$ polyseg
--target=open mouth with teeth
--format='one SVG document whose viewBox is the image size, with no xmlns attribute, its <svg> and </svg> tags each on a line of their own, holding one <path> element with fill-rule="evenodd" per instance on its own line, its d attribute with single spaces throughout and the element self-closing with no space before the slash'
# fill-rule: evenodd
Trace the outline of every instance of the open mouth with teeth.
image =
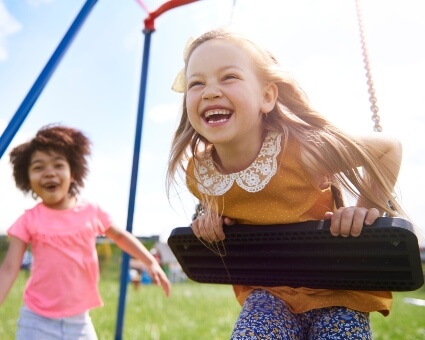
<svg viewBox="0 0 425 340">
<path fill-rule="evenodd" d="M 48 183 L 44 185 L 43 184 L 43 188 L 49 190 L 55 190 L 58 186 L 58 184 L 54 183 Z"/>
<path fill-rule="evenodd" d="M 204 119 L 207 123 L 212 124 L 222 123 L 227 121 L 231 118 L 232 112 L 228 110 L 209 110 L 211 111 L 207 111 L 204 115 Z"/>
</svg>

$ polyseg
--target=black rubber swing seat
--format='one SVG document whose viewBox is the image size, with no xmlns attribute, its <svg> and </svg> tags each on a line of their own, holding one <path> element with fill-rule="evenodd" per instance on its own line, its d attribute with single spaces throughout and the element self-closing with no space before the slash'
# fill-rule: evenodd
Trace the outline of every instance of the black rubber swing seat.
<svg viewBox="0 0 425 340">
<path fill-rule="evenodd" d="M 420 288 L 424 282 L 418 241 L 411 223 L 401 218 L 380 217 L 372 226 L 365 226 L 359 237 L 335 237 L 330 234 L 330 220 L 312 221 L 283 225 L 234 225 L 225 227 L 226 239 L 221 243 L 217 243 L 222 255 L 215 253 L 197 238 L 190 227 L 180 227 L 173 229 L 168 239 L 169 246 L 189 279 L 202 283 L 230 284 L 264 286 L 281 286 L 335 289 L 364 290 L 411 291 Z"/>
</svg>

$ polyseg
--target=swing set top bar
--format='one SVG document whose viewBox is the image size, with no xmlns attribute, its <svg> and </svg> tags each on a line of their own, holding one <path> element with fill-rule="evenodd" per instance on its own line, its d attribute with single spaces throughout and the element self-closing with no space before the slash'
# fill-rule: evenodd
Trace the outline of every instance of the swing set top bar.
<svg viewBox="0 0 425 340">
<path fill-rule="evenodd" d="M 148 13 L 148 17 L 144 20 L 145 28 L 145 30 L 152 31 L 156 30 L 155 29 L 155 22 L 154 24 L 155 19 L 165 12 L 174 8 L 188 4 L 199 0 L 171 0 L 163 4 L 157 9 L 155 11 L 151 12 Z"/>
</svg>

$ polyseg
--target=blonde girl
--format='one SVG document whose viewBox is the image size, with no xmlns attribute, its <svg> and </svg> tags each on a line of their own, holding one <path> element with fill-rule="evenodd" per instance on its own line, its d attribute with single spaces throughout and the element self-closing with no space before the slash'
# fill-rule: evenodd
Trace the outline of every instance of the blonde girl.
<svg viewBox="0 0 425 340">
<path fill-rule="evenodd" d="M 189 190 L 202 204 L 204 212 L 196 217 L 192 224 L 194 234 L 204 242 L 216 242 L 224 239 L 223 224 L 230 225 L 237 223 L 260 225 L 292 223 L 310 220 L 330 219 L 332 236 L 355 237 L 360 235 L 364 224 L 371 224 L 380 216 L 405 216 L 393 193 L 400 167 L 402 150 L 398 140 L 382 133 L 360 136 L 354 136 L 340 130 L 314 109 L 296 82 L 285 72 L 271 53 L 242 35 L 226 30 L 219 29 L 207 32 L 192 42 L 186 53 L 184 70 L 175 84 L 175 89 L 184 93 L 181 119 L 173 140 L 169 158 L 167 180 L 169 193 L 179 174 L 184 176 Z M 377 311 L 388 316 L 392 300 L 391 292 L 314 289 L 307 288 L 234 286 L 234 291 L 242 309 L 231 336 L 232 339 L 250 339 L 267 338 L 276 339 L 371 338 L 369 312 Z M 353 200 L 353 205 L 344 206 L 343 197 Z"/>
</svg>

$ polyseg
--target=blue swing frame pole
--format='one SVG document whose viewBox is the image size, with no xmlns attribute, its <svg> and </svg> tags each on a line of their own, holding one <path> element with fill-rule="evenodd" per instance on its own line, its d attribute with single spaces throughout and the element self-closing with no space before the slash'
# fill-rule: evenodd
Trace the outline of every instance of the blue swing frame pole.
<svg viewBox="0 0 425 340">
<path fill-rule="evenodd" d="M 132 231 L 135 201 L 140 153 L 143 127 L 144 110 L 145 104 L 148 69 L 151 38 L 152 33 L 155 31 L 154 22 L 157 17 L 163 13 L 173 8 L 194 2 L 199 0 L 170 0 L 160 6 L 156 11 L 149 13 L 148 17 L 144 20 L 145 27 L 143 31 L 145 35 L 143 50 L 141 77 L 139 93 L 138 112 L 136 124 L 136 128 L 134 145 L 132 171 L 131 178 L 128 211 L 126 230 L 131 233 Z M 120 286 L 115 336 L 115 340 L 122 340 L 122 335 L 124 324 L 124 319 L 126 298 L 128 282 L 128 276 L 130 256 L 123 251 L 122 256 L 120 279 Z"/>
<path fill-rule="evenodd" d="M 98 0 L 87 0 L 65 35 L 40 74 L 19 107 L 0 137 L 0 160 L 4 153 L 17 132 L 35 103 L 66 52 L 68 48 L 80 29 L 96 3 Z"/>
<path fill-rule="evenodd" d="M 137 186 L 138 169 L 140 153 L 144 113 L 144 107 L 146 95 L 146 88 L 148 68 L 151 37 L 153 31 L 149 30 L 144 30 L 145 38 L 144 42 L 142 68 L 141 73 L 141 80 L 139 94 L 138 113 L 136 125 L 136 129 L 134 146 L 132 172 L 131 176 L 130 191 L 128 208 L 127 225 L 126 230 L 131 233 L 132 231 L 136 190 Z M 120 278 L 120 285 L 118 309 L 115 338 L 117 340 L 122 340 L 123 323 L 125 308 L 125 304 L 127 289 L 129 265 L 130 256 L 123 251 Z"/>
</svg>

